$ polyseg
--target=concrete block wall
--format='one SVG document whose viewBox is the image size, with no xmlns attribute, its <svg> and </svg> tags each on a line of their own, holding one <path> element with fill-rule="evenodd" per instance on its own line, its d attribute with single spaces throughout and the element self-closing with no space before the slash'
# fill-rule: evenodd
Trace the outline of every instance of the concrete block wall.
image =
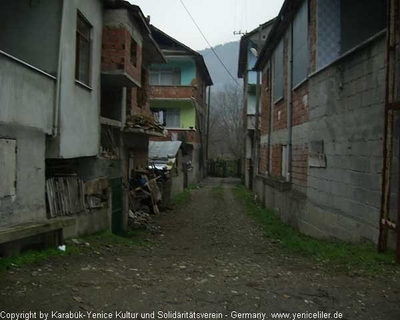
<svg viewBox="0 0 400 320">
<path fill-rule="evenodd" d="M 382 35 L 369 44 L 337 62 L 328 68 L 310 78 L 310 123 L 309 140 L 323 140 L 327 164 L 327 168 L 310 168 L 308 174 L 309 178 L 307 196 L 314 209 L 322 211 L 322 214 L 333 215 L 334 219 L 344 216 L 358 226 L 350 229 L 352 238 L 366 237 L 372 240 L 377 241 L 378 230 L 380 199 L 382 163 L 382 143 L 384 119 L 384 83 L 385 37 Z"/>
<path fill-rule="evenodd" d="M 310 75 L 308 79 L 293 90 L 284 90 L 285 95 L 283 100 L 270 106 L 266 94 L 263 95 L 262 104 L 260 160 L 261 174 L 271 160 L 270 176 L 258 177 L 255 183 L 255 190 L 259 199 L 266 207 L 275 209 L 283 219 L 304 233 L 317 237 L 332 237 L 350 241 L 358 241 L 368 239 L 376 242 L 378 237 L 382 163 L 382 148 L 384 113 L 385 35 L 381 33 L 321 70 L 316 71 L 316 0 L 310 0 Z M 289 105 L 287 97 L 289 91 L 292 96 L 292 153 L 290 190 L 281 189 L 271 185 L 270 178 L 281 178 L 280 183 L 284 184 L 281 174 L 282 155 L 280 151 L 283 145 L 288 145 L 289 135 L 286 123 L 280 122 L 280 117 L 286 117 L 285 111 Z M 320 142 L 323 146 L 323 153 L 326 158 L 326 165 L 319 168 L 309 166 L 310 142 Z M 393 190 L 397 189 L 398 180 L 397 173 L 398 149 L 394 158 Z M 266 115 L 271 107 L 273 117 L 271 135 L 268 134 L 270 122 Z M 397 195 L 393 193 L 391 201 L 394 209 L 396 205 Z M 271 147 L 268 153 L 268 141 Z M 289 75 L 285 72 L 285 79 Z"/>
</svg>

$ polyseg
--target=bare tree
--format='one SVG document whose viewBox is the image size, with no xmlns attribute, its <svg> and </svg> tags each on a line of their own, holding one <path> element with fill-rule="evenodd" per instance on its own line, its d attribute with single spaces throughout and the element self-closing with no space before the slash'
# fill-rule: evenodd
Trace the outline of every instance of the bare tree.
<svg viewBox="0 0 400 320">
<path fill-rule="evenodd" d="M 244 141 L 243 136 L 243 127 L 242 106 L 243 104 L 241 88 L 233 85 L 229 85 L 222 91 L 215 93 L 212 100 L 212 110 L 210 114 L 210 135 L 209 139 L 210 147 L 210 157 L 216 157 L 240 159 L 242 156 L 244 150 L 243 145 Z"/>
</svg>

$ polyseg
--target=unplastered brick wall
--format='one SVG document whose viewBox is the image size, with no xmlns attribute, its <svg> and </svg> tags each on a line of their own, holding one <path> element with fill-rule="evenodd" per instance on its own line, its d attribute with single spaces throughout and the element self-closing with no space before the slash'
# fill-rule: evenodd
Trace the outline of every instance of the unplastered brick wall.
<svg viewBox="0 0 400 320">
<path fill-rule="evenodd" d="M 262 145 L 260 149 L 260 161 L 259 168 L 260 174 L 265 174 L 268 170 L 268 146 L 266 145 Z"/>
<path fill-rule="evenodd" d="M 148 79 L 149 79 L 148 75 L 149 73 L 148 69 L 143 68 L 142 73 L 142 79 L 141 88 L 134 88 L 130 89 L 130 94 L 129 98 L 127 102 L 128 104 L 127 109 L 130 110 L 130 114 L 133 115 L 133 114 L 150 115 L 151 113 L 149 101 L 150 95 L 150 87 Z"/>
<path fill-rule="evenodd" d="M 308 80 L 292 91 L 292 126 L 300 125 L 308 121 L 309 119 L 308 96 L 309 98 Z"/>
<path fill-rule="evenodd" d="M 282 144 L 276 144 L 271 147 L 271 174 L 273 177 L 280 178 L 282 175 Z"/>
<path fill-rule="evenodd" d="M 166 137 L 153 137 L 152 136 L 151 141 L 176 141 L 176 140 L 180 141 L 184 141 L 190 143 L 200 143 L 201 139 L 200 138 L 200 133 L 196 131 L 175 130 L 169 130 L 167 128 L 168 132 L 168 133 Z"/>
<path fill-rule="evenodd" d="M 274 105 L 273 110 L 273 119 L 272 132 L 284 129 L 288 128 L 287 127 L 287 108 L 286 101 L 282 100 L 280 101 Z"/>
<path fill-rule="evenodd" d="M 137 44 L 136 52 L 137 52 L 136 68 L 131 61 L 131 47 L 132 37 L 129 31 L 125 28 L 112 28 L 106 27 L 103 28 L 102 51 L 102 71 L 113 71 L 120 70 L 126 72 L 138 82 L 140 83 L 141 79 L 141 73 L 142 51 L 141 47 Z"/>
<path fill-rule="evenodd" d="M 150 89 L 151 98 L 190 98 L 196 95 L 196 88 L 192 86 L 151 86 Z"/>
<path fill-rule="evenodd" d="M 131 149 L 130 152 L 130 157 L 134 159 L 134 169 L 144 169 L 147 167 L 148 161 L 148 149 L 142 148 L 138 148 L 136 149 Z"/>
<path fill-rule="evenodd" d="M 268 77 L 269 77 L 267 69 L 263 72 L 262 86 L 261 95 L 261 135 L 265 135 L 268 134 L 270 118 L 269 116 L 270 100 L 270 91 Z"/>
<path fill-rule="evenodd" d="M 301 191 L 304 191 L 307 186 L 307 180 L 308 158 L 308 147 L 307 142 L 303 144 L 295 145 L 292 146 L 292 157 L 291 161 L 292 181 L 293 184 L 300 187 Z"/>
</svg>

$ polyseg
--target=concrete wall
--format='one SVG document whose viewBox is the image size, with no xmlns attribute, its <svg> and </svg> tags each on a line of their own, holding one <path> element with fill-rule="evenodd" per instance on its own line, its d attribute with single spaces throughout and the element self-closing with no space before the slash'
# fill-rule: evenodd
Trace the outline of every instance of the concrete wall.
<svg viewBox="0 0 400 320">
<path fill-rule="evenodd" d="M 18 61 L 0 53 L 0 122 L 7 123 L 11 123 L 38 129 L 45 133 L 51 133 L 53 121 L 53 111 L 55 91 L 55 79 L 38 71 L 33 69 Z"/>
<path fill-rule="evenodd" d="M 370 44 L 341 60 L 327 69 L 310 78 L 309 117 L 309 141 L 323 141 L 327 164 L 327 168 L 309 168 L 308 175 L 308 187 L 307 194 L 310 204 L 310 212 L 318 212 L 326 218 L 332 216 L 332 224 L 337 224 L 338 217 L 352 221 L 353 228 L 348 228 L 348 237 L 352 238 L 362 236 L 373 240 L 377 239 L 379 215 L 382 165 L 382 142 L 384 118 L 384 85 L 385 37 L 383 35 Z"/>
<path fill-rule="evenodd" d="M 293 127 L 292 166 L 296 160 L 296 146 L 304 146 L 299 156 L 310 155 L 304 160 L 298 160 L 306 163 L 306 184 L 282 182 L 277 183 L 266 177 L 259 177 L 256 182 L 255 190 L 260 200 L 266 207 L 273 208 L 281 215 L 282 219 L 304 233 L 317 237 L 333 237 L 350 241 L 358 241 L 362 239 L 368 239 L 376 242 L 378 234 L 382 163 L 382 142 L 384 118 L 384 88 L 385 34 L 380 34 L 368 43 L 324 69 L 310 76 L 308 83 L 308 95 L 307 100 L 308 120 Z M 310 157 L 312 152 L 311 145 L 316 142 L 323 143 L 323 153 L 326 158 L 326 167 L 312 167 Z M 271 145 L 284 143 L 287 135 L 287 129 L 275 131 L 271 135 Z M 266 143 L 269 136 L 263 136 L 261 143 Z M 296 171 L 292 168 L 292 179 Z M 395 169 L 397 160 L 395 157 Z"/>
<path fill-rule="evenodd" d="M 173 198 L 175 197 L 184 191 L 183 185 L 183 181 L 184 177 L 182 171 L 179 175 L 175 176 L 172 178 L 171 193 L 171 197 Z"/>
<path fill-rule="evenodd" d="M 73 158 L 78 157 L 93 156 L 98 153 L 100 141 L 100 125 L 99 121 L 100 109 L 100 84 L 101 48 L 103 21 L 102 6 L 100 0 L 88 0 L 84 1 L 72 0 L 65 1 L 64 24 L 62 39 L 62 53 L 63 55 L 62 64 L 60 108 L 60 137 L 50 142 L 47 156 L 50 158 Z M 93 27 L 91 60 L 90 87 L 87 87 L 75 81 L 75 69 L 76 25 L 77 15 L 78 9 Z"/>
<path fill-rule="evenodd" d="M 56 75 L 58 61 L 60 25 L 61 21 L 62 0 L 43 0 L 39 1 L 19 0 L 2 1 L 0 8 L 0 19 L 1 23 L 0 42 L 0 49 L 32 65 L 53 75 Z"/>
<path fill-rule="evenodd" d="M 15 197 L 0 198 L 0 228 L 8 226 L 46 219 L 45 188 L 45 134 L 41 130 L 13 124 L 0 124 L 0 138 L 4 137 L 16 140 L 17 152 L 15 168 L 16 168 L 16 193 Z M 4 176 L 4 173 L 0 172 L 0 177 Z"/>
<path fill-rule="evenodd" d="M 16 191 L 15 196 L 11 197 L 0 198 L 0 227 L 2 227 L 46 219 L 45 188 L 45 134 L 52 133 L 54 96 L 55 92 L 55 79 L 8 56 L 0 54 L 0 138 L 4 138 L 16 140 L 17 153 L 15 163 L 0 167 L 0 178 L 6 175 L 2 171 L 11 166 L 15 168 L 16 184 Z"/>
<path fill-rule="evenodd" d="M 80 237 L 101 232 L 111 231 L 111 212 L 108 206 L 101 209 L 93 209 L 92 211 L 82 212 L 75 216 L 75 224 L 72 226 L 63 229 L 63 234 L 65 239 Z"/>
</svg>

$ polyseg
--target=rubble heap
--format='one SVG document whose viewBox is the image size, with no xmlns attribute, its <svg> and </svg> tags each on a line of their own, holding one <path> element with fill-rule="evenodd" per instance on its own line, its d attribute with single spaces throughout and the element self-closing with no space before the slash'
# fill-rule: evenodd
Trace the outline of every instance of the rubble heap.
<svg viewBox="0 0 400 320">
<path fill-rule="evenodd" d="M 148 130 L 163 134 L 164 132 L 164 127 L 157 122 L 152 115 L 146 115 L 140 114 L 142 115 L 133 115 L 128 117 L 126 121 L 125 128 L 128 129 L 132 128 Z"/>
</svg>

